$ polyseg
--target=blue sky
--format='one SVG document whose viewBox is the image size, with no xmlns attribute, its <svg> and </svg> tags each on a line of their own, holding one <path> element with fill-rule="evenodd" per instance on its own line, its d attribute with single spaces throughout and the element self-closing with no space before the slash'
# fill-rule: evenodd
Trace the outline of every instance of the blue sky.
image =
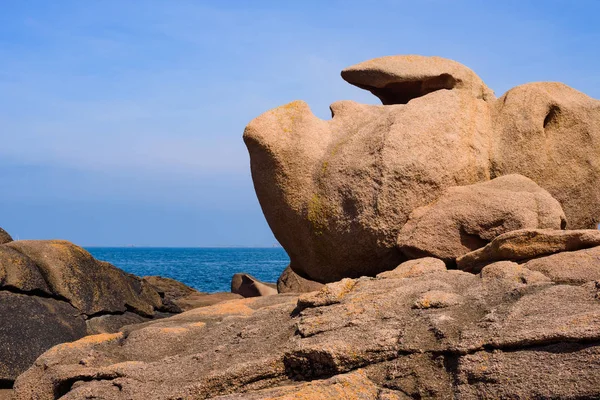
<svg viewBox="0 0 600 400">
<path fill-rule="evenodd" d="M 2 0 L 0 28 L 0 225 L 18 238 L 64 238 L 83 245 L 211 246 L 269 246 L 275 242 L 254 195 L 249 170 L 249 160 L 241 138 L 245 125 L 261 112 L 296 99 L 306 100 L 318 117 L 329 118 L 328 104 L 346 98 L 376 104 L 375 97 L 347 84 L 338 75 L 342 68 L 373 57 L 395 54 L 437 55 L 455 59 L 474 69 L 499 96 L 513 86 L 532 81 L 561 81 L 600 99 L 600 30 L 598 1 L 376 1 L 230 1 L 138 0 L 36 1 Z"/>
</svg>

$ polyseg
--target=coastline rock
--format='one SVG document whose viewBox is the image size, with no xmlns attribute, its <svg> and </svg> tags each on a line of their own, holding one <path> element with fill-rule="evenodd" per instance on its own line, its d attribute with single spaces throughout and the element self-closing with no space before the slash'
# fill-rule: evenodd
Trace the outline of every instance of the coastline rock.
<svg viewBox="0 0 600 400">
<path fill-rule="evenodd" d="M 0 228 L 0 245 L 8 243 L 14 240 L 12 238 L 4 229 Z"/>
<path fill-rule="evenodd" d="M 15 383 L 15 399 L 131 398 L 149 400 L 165 398 L 267 398 L 300 395 L 316 398 L 323 394 L 365 393 L 365 398 L 452 398 L 463 399 L 493 397 L 498 393 L 507 398 L 534 398 L 541 393 L 547 398 L 594 398 L 600 396 L 600 305 L 596 288 L 543 282 L 515 282 L 486 273 L 486 278 L 456 270 L 442 270 L 410 278 L 350 279 L 328 284 L 319 292 L 301 296 L 279 295 L 236 300 L 196 309 L 168 318 L 125 327 L 118 334 L 89 336 L 73 343 L 59 345 L 46 352 Z M 443 307 L 415 307 L 415 302 L 428 296 L 447 300 L 434 303 Z"/>
<path fill-rule="evenodd" d="M 304 278 L 299 275 L 293 271 L 289 265 L 288 265 L 278 279 L 277 283 L 277 287 L 278 293 L 303 293 L 315 291 L 320 290 L 324 285 L 321 283 Z"/>
<path fill-rule="evenodd" d="M 308 279 L 325 283 L 348 277 L 372 276 L 393 268 L 406 259 L 401 255 L 396 246 L 398 232 L 414 209 L 435 201 L 446 188 L 489 180 L 489 164 L 488 145 L 492 129 L 489 104 L 471 91 L 455 89 L 437 90 L 412 99 L 406 104 L 379 106 L 360 104 L 350 101 L 340 101 L 331 105 L 333 119 L 326 121 L 314 116 L 305 102 L 297 101 L 270 111 L 251 121 L 245 130 L 244 137 L 250 156 L 254 186 L 264 214 L 276 238 L 290 256 L 292 270 Z M 429 60 L 416 58 L 414 62 L 415 68 L 428 68 Z"/>
<path fill-rule="evenodd" d="M 556 283 L 569 284 L 583 284 L 590 281 L 600 281 L 600 246 L 593 248 L 569 252 L 564 252 L 534 259 L 526 262 L 522 265 L 529 269 L 543 274 Z"/>
<path fill-rule="evenodd" d="M 398 237 L 398 246 L 401 252 L 409 258 L 430 257 L 440 258 L 452 266 L 456 258 L 482 247 L 501 234 L 517 230 L 530 228 L 549 229 L 560 229 L 566 227 L 566 219 L 559 202 L 533 181 L 523 176 L 515 174 L 500 177 L 490 181 L 466 186 L 448 188 L 433 204 L 418 208 L 411 213 L 408 220 L 401 230 Z"/>
<path fill-rule="evenodd" d="M 545 285 L 553 281 L 543 273 L 529 269 L 525 266 L 509 261 L 500 261 L 488 265 L 483 268 L 480 273 L 481 277 L 484 281 L 497 281 L 508 282 L 514 284 L 520 284 L 524 285 L 541 283 Z"/>
<path fill-rule="evenodd" d="M 514 261 L 530 259 L 545 255 L 562 252 L 570 252 L 593 247 L 600 246 L 600 230 L 551 230 L 525 229 L 509 232 L 501 235 L 492 240 L 488 245 L 458 258 L 457 263 L 459 269 L 472 272 L 479 272 L 484 265 L 496 261 L 510 260 Z"/>
<path fill-rule="evenodd" d="M 246 298 L 248 297 L 267 296 L 277 294 L 277 284 L 265 283 L 248 274 L 242 273 L 237 273 L 233 275 L 231 283 L 231 293 L 238 294 Z"/>
<path fill-rule="evenodd" d="M 496 176 L 518 173 L 529 177 L 546 190 L 560 202 L 567 217 L 568 229 L 596 229 L 600 220 L 600 101 L 592 98 L 561 83 L 553 82 L 535 82 L 512 88 L 492 105 L 494 126 L 494 133 L 491 137 L 490 159 L 491 175 Z"/>
<path fill-rule="evenodd" d="M 494 94 L 472 70 L 455 61 L 439 57 L 431 57 L 416 55 L 405 55 L 403 56 L 389 56 L 377 58 L 354 65 L 343 70 L 341 74 L 342 78 L 351 84 L 369 91 L 381 100 L 383 105 L 398 104 L 405 104 L 414 99 L 438 90 L 463 90 L 473 97 L 488 100 L 495 100 Z"/>
</svg>

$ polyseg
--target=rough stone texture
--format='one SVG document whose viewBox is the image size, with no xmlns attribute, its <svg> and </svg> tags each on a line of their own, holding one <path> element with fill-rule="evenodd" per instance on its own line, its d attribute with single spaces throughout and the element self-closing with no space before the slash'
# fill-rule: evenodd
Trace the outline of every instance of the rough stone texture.
<svg viewBox="0 0 600 400">
<path fill-rule="evenodd" d="M 331 105 L 332 119 L 327 121 L 315 117 L 304 102 L 297 101 L 270 111 L 253 120 L 246 128 L 244 138 L 250 154 L 254 185 L 266 218 L 276 237 L 290 255 L 292 269 L 305 278 L 320 282 L 331 282 L 347 277 L 371 276 L 394 267 L 406 259 L 393 244 L 411 211 L 434 202 L 448 187 L 469 185 L 505 175 L 517 173 L 532 179 L 561 203 L 567 217 L 569 229 L 595 228 L 600 219 L 600 102 L 561 84 L 539 83 L 518 86 L 497 100 L 472 71 L 455 62 L 434 57 L 394 56 L 368 61 L 346 69 L 343 73 L 345 80 L 376 93 L 387 106 L 370 106 L 342 100 Z"/>
<path fill-rule="evenodd" d="M 241 295 L 228 292 L 219 292 L 207 294 L 201 292 L 193 293 L 185 297 L 179 299 L 175 301 L 177 305 L 181 310 L 186 311 L 196 308 L 209 306 L 217 304 L 224 301 L 235 300 L 244 298 Z"/>
<path fill-rule="evenodd" d="M 593 248 L 570 252 L 563 252 L 544 257 L 537 258 L 526 262 L 523 266 L 529 269 L 543 274 L 556 283 L 575 284 L 582 284 L 591 281 L 600 281 L 600 247 Z"/>
<path fill-rule="evenodd" d="M 283 272 L 280 276 L 277 282 L 277 289 L 279 293 L 303 293 L 315 291 L 320 290 L 324 284 L 304 278 L 293 271 L 289 265 Z"/>
<path fill-rule="evenodd" d="M 308 398 L 347 398 L 386 399 L 428 398 L 443 399 L 511 398 L 598 398 L 600 394 L 600 282 L 579 286 L 555 284 L 547 280 L 507 279 L 515 270 L 511 264 L 503 266 L 510 271 L 500 277 L 491 267 L 481 277 L 457 270 L 439 270 L 413 277 L 348 279 L 327 285 L 319 292 L 301 296 L 279 295 L 236 300 L 189 311 L 169 318 L 126 327 L 120 333 L 91 336 L 70 344 L 62 344 L 46 352 L 15 383 L 16 399 L 39 399 L 122 398 L 152 400 L 165 398 L 200 399 L 221 396 L 225 399 Z M 415 307 L 416 303 L 430 296 L 437 306 Z"/>
<path fill-rule="evenodd" d="M 64 241 L 12 241 L 0 246 L 0 348 L 0 388 L 4 381 L 9 383 L 28 367 L 42 352 L 59 343 L 72 341 L 91 333 L 114 332 L 126 325 L 164 316 L 160 311 L 164 310 L 159 294 L 145 282 L 105 262 L 96 260 L 84 249 Z"/>
<path fill-rule="evenodd" d="M 493 111 L 494 131 L 490 151 L 492 176 L 519 173 L 528 177 L 547 190 L 561 203 L 567 217 L 568 229 L 595 229 L 600 221 L 600 102 L 563 84 L 554 82 L 538 82 L 515 87 L 505 94 L 492 105 Z"/>
<path fill-rule="evenodd" d="M 492 240 L 488 245 L 458 258 L 457 262 L 458 268 L 466 271 L 477 272 L 485 265 L 495 261 L 508 260 L 524 260 L 555 253 L 574 251 L 591 247 L 600 246 L 600 230 L 548 230 L 526 229 L 509 232 L 501 235 Z"/>
<path fill-rule="evenodd" d="M 481 271 L 481 278 L 487 281 L 506 281 L 514 283 L 531 284 L 535 284 L 540 283 L 547 284 L 552 281 L 550 278 L 540 272 L 531 270 L 522 265 L 509 261 L 499 261 L 485 266 Z"/>
<path fill-rule="evenodd" d="M 438 90 L 464 90 L 471 96 L 488 100 L 496 99 L 494 94 L 472 70 L 455 61 L 438 57 L 429 57 L 417 55 L 407 56 L 390 56 L 373 59 L 354 65 L 343 70 L 341 74 L 343 79 L 356 86 L 369 91 L 379 98 L 384 105 L 395 104 L 405 104 L 413 99 Z"/>
<path fill-rule="evenodd" d="M 418 258 L 420 259 L 406 261 L 394 269 L 389 271 L 386 271 L 377 275 L 377 278 L 397 278 L 395 279 L 417 277 L 435 272 L 446 271 L 446 264 L 441 260 L 430 257 Z"/>
<path fill-rule="evenodd" d="M 449 264 L 453 264 L 456 258 L 484 246 L 494 238 L 504 233 L 522 229 L 560 229 L 566 227 L 566 219 L 559 202 L 533 181 L 521 175 L 515 174 L 497 178 L 490 181 L 467 186 L 453 187 L 446 190 L 435 203 L 418 208 L 412 212 L 408 220 L 399 233 L 398 246 L 401 252 L 409 258 L 415 258 L 429 256 L 442 259 Z"/>
<path fill-rule="evenodd" d="M 11 381 L 32 365 L 36 358 L 46 350 L 59 343 L 74 341 L 86 335 L 86 325 L 83 316 L 73 307 L 65 302 L 49 298 L 45 298 L 0 290 L 0 381 Z"/>
<path fill-rule="evenodd" d="M 53 294 L 65 299 L 84 314 L 89 315 L 105 312 L 124 312 L 128 310 L 132 310 L 143 315 L 152 316 L 155 308 L 162 306 L 159 294 L 140 279 L 124 272 L 108 263 L 96 260 L 84 249 L 66 241 L 55 240 L 45 241 L 26 240 L 8 243 L 4 245 L 16 250 L 27 257 L 36 264 L 44 277 Z"/>
<path fill-rule="evenodd" d="M 4 230 L 5 229 L 0 228 L 0 245 L 3 244 L 13 241 L 13 240 L 9 233 Z"/>
<path fill-rule="evenodd" d="M 276 284 L 262 282 L 249 274 L 241 273 L 237 273 L 233 275 L 231 283 L 231 292 L 245 297 L 270 296 L 278 293 Z"/>
<path fill-rule="evenodd" d="M 331 104 L 333 119 L 325 121 L 313 115 L 306 103 L 297 101 L 270 111 L 253 120 L 245 129 L 244 139 L 249 151 L 254 185 L 265 216 L 276 237 L 290 257 L 292 269 L 308 279 L 320 282 L 331 282 L 347 277 L 371 276 L 394 267 L 405 260 L 396 247 L 397 234 L 412 210 L 434 201 L 447 187 L 470 184 L 489 179 L 489 159 L 487 145 L 492 130 L 489 104 L 469 90 L 438 90 L 413 99 L 409 103 L 386 106 L 363 105 L 348 100 Z M 424 69 L 428 60 L 416 60 L 415 65 L 423 62 Z"/>
</svg>

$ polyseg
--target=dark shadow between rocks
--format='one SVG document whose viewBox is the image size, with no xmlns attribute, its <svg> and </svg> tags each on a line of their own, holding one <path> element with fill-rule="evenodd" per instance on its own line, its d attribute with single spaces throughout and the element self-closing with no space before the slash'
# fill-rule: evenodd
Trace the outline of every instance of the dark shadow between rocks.
<svg viewBox="0 0 600 400">
<path fill-rule="evenodd" d="M 441 75 L 420 80 L 396 82 L 389 84 L 382 88 L 365 85 L 356 85 L 361 88 L 369 91 L 381 100 L 383 105 L 406 104 L 411 100 L 416 98 L 421 97 L 433 92 L 444 89 L 449 90 L 454 89 L 457 85 L 458 81 L 449 74 L 441 74 Z"/>
</svg>

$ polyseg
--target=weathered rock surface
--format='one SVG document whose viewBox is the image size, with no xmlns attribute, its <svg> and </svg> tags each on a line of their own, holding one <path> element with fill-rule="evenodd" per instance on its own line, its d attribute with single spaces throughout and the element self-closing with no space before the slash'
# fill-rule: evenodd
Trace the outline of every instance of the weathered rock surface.
<svg viewBox="0 0 600 400">
<path fill-rule="evenodd" d="M 445 271 L 446 269 L 446 265 L 442 260 L 430 257 L 418 258 L 420 259 L 406 261 L 394 269 L 389 271 L 386 271 L 377 275 L 378 278 L 410 278 L 422 276 L 431 273 Z"/>
<path fill-rule="evenodd" d="M 412 212 L 408 220 L 399 233 L 398 246 L 401 252 L 409 258 L 416 258 L 428 256 L 442 259 L 449 264 L 453 264 L 456 258 L 484 246 L 494 238 L 504 233 L 522 229 L 560 229 L 566 227 L 566 219 L 559 202 L 533 181 L 517 174 L 497 178 L 490 181 L 467 186 L 453 187 L 446 190 L 435 203 L 418 208 Z"/>
<path fill-rule="evenodd" d="M 323 287 L 324 284 L 304 278 L 293 271 L 289 265 L 283 272 L 280 276 L 277 282 L 277 289 L 279 293 L 304 293 L 319 290 Z"/>
<path fill-rule="evenodd" d="M 250 154 L 254 185 L 265 216 L 276 237 L 290 257 L 292 269 L 308 279 L 320 282 L 330 282 L 346 277 L 372 276 L 393 268 L 405 260 L 396 247 L 397 234 L 412 210 L 435 201 L 447 187 L 469 184 L 489 179 L 489 160 L 487 146 L 492 129 L 489 104 L 468 90 L 437 90 L 406 103 L 383 106 L 362 105 L 351 101 L 336 102 L 331 106 L 333 118 L 327 122 L 315 117 L 304 102 L 297 101 L 270 111 L 253 120 L 246 128 L 244 138 Z"/>
<path fill-rule="evenodd" d="M 472 71 L 456 62 L 435 57 L 395 56 L 375 59 L 348 68 L 341 73 L 346 80 L 377 95 L 386 106 L 373 106 L 344 101 L 331 104 L 332 119 L 327 121 L 315 117 L 304 102 L 297 101 L 270 111 L 253 120 L 246 128 L 244 138 L 250 154 L 254 185 L 265 216 L 275 235 L 290 256 L 292 270 L 304 277 L 319 282 L 331 282 L 347 277 L 371 276 L 394 267 L 406 259 L 394 244 L 410 213 L 437 200 L 448 187 L 468 185 L 509 174 L 520 174 L 533 180 L 561 203 L 567 218 L 569 229 L 595 228 L 600 219 L 600 102 L 563 85 L 554 83 L 535 83 L 514 88 L 498 100 Z"/>
<path fill-rule="evenodd" d="M 147 276 L 142 279 L 149 284 L 157 291 L 161 298 L 163 304 L 161 311 L 174 313 L 178 313 L 200 307 L 203 307 L 216 304 L 223 301 L 238 299 L 244 298 L 241 295 L 228 292 L 208 293 L 198 291 L 180 282 L 173 279 L 157 276 Z"/>
<path fill-rule="evenodd" d="M 4 244 L 13 241 L 13 240 L 9 233 L 4 230 L 5 229 L 0 228 L 0 244 Z"/>
<path fill-rule="evenodd" d="M 512 89 L 492 104 L 494 128 L 490 150 L 492 176 L 519 173 L 528 177 L 547 190 L 561 203 L 567 217 L 569 229 L 595 229 L 600 221 L 600 101 L 592 98 L 563 84 L 554 82 L 538 82 L 519 86 Z"/>
<path fill-rule="evenodd" d="M 573 251 L 600 246 L 600 230 L 551 230 L 526 229 L 509 232 L 501 235 L 492 240 L 488 245 L 458 258 L 457 262 L 458 268 L 466 271 L 477 272 L 485 265 L 495 261 L 508 260 L 524 260 L 555 253 Z"/>
<path fill-rule="evenodd" d="M 242 296 L 246 298 L 248 297 L 267 296 L 277 294 L 277 285 L 272 283 L 265 283 L 248 274 L 242 273 L 237 273 L 233 275 L 231 283 L 231 292 Z"/>
<path fill-rule="evenodd" d="M 368 399 L 444 398 L 452 399 L 501 398 L 597 398 L 600 394 L 600 283 L 581 286 L 555 284 L 547 280 L 511 279 L 518 276 L 534 277 L 534 272 L 520 271 L 511 263 L 506 274 L 498 276 L 501 265 L 489 266 L 482 277 L 461 271 L 440 269 L 411 277 L 346 279 L 326 286 L 320 291 L 300 296 L 280 295 L 236 300 L 193 310 L 168 318 L 125 327 L 120 333 L 91 336 L 70 344 L 58 345 L 41 356 L 15 383 L 16 399 L 36 399 L 124 398 L 149 400 L 166 398 L 197 399 L 221 396 L 225 399 L 318 398 L 353 396 Z"/>
<path fill-rule="evenodd" d="M 537 258 L 526 262 L 522 265 L 529 269 L 543 274 L 556 283 L 573 284 L 582 284 L 591 281 L 600 281 L 600 247 L 593 248 L 570 252 L 563 252 L 544 257 Z"/>
<path fill-rule="evenodd" d="M 439 90 L 463 90 L 473 97 L 488 100 L 495 100 L 494 94 L 472 70 L 455 61 L 438 57 L 429 57 L 417 55 L 407 56 L 390 56 L 373 59 L 354 65 L 343 70 L 340 76 L 348 82 L 363 89 L 368 90 L 380 99 L 384 105 L 397 104 L 406 104 L 411 100 Z"/>
<path fill-rule="evenodd" d="M 56 344 L 73 341 L 89 334 L 117 331 L 124 325 L 146 321 L 155 317 L 163 316 L 164 306 L 158 293 L 144 281 L 109 264 L 95 259 L 85 250 L 66 241 L 11 241 L 0 246 L 0 366 L 0 382 L 11 382 L 22 372 L 43 352 Z"/>
</svg>

